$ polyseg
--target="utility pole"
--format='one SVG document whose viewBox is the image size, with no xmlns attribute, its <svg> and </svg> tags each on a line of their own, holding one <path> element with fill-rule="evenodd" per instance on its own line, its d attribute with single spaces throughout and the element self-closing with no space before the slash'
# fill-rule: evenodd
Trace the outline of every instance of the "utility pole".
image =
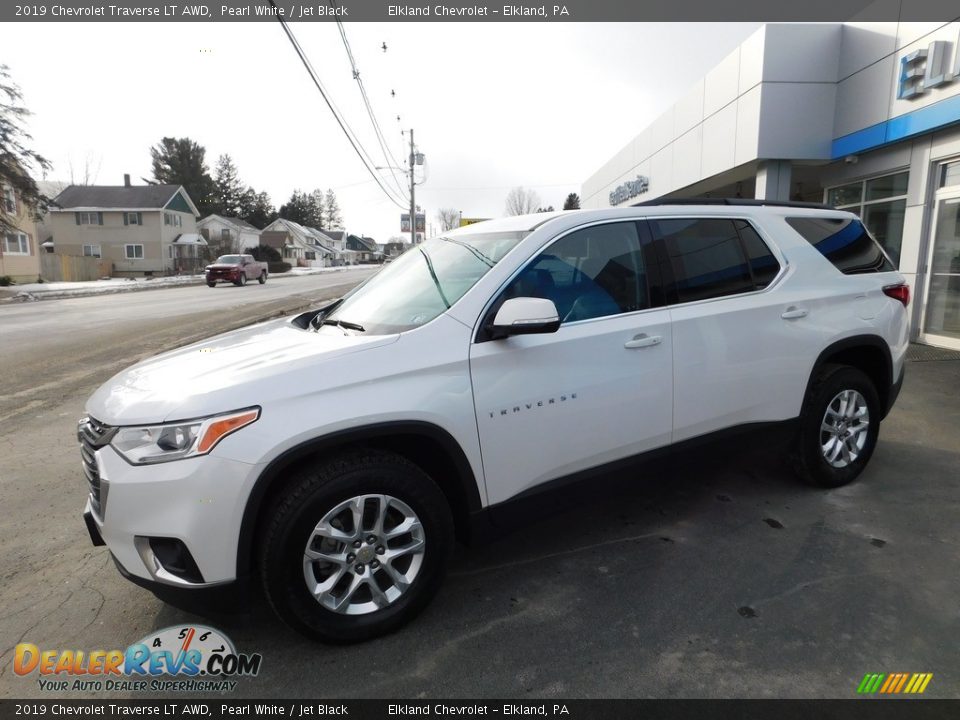
<svg viewBox="0 0 960 720">
<path fill-rule="evenodd" d="M 410 128 L 410 147 L 409 164 L 410 186 L 410 221 L 411 245 L 416 244 L 416 229 L 415 176 L 414 174 L 415 162 L 414 129 Z"/>
</svg>

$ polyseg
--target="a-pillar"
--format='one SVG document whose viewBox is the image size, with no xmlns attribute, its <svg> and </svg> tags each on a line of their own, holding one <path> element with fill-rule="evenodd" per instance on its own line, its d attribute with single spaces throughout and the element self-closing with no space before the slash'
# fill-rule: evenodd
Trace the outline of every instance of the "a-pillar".
<svg viewBox="0 0 960 720">
<path fill-rule="evenodd" d="M 792 164 L 790 160 L 764 160 L 759 163 L 756 179 L 755 199 L 786 201 L 790 200 Z"/>
</svg>

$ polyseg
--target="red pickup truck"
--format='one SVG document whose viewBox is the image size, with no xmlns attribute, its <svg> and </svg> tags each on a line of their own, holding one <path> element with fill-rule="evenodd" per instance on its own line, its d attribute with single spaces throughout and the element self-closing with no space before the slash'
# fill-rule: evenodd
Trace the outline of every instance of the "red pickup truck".
<svg viewBox="0 0 960 720">
<path fill-rule="evenodd" d="M 266 282 L 268 274 L 267 263 L 257 262 L 251 255 L 245 254 L 219 256 L 216 261 L 205 268 L 207 286 L 215 287 L 218 282 L 231 282 L 238 286 L 245 285 L 248 280 L 256 280 L 261 284 Z"/>
</svg>

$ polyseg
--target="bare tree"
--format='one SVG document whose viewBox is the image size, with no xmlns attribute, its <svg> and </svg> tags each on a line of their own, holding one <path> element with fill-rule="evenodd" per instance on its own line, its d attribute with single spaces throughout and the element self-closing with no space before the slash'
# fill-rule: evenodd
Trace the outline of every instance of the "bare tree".
<svg viewBox="0 0 960 720">
<path fill-rule="evenodd" d="M 534 213 L 537 209 L 540 203 L 540 199 L 537 193 L 531 189 L 527 189 L 522 186 L 512 188 L 506 197 L 506 214 L 513 216 Z"/>
<path fill-rule="evenodd" d="M 96 182 L 102 162 L 102 155 L 95 160 L 89 151 L 83 161 L 82 169 L 78 171 L 75 167 L 72 155 L 68 160 L 68 166 L 70 178 L 70 185 L 76 185 L 89 186 Z"/>
<path fill-rule="evenodd" d="M 457 228 L 459 225 L 460 214 L 458 210 L 450 208 L 442 208 L 437 211 L 436 216 L 442 232 L 448 231 Z"/>
</svg>

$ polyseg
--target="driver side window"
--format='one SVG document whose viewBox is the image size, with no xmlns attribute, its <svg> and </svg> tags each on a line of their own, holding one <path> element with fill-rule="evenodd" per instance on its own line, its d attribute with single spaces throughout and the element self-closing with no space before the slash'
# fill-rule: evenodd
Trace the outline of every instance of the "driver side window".
<svg viewBox="0 0 960 720">
<path fill-rule="evenodd" d="M 511 283 L 505 291 L 505 297 L 537 297 L 553 300 L 563 323 L 638 311 L 651 306 L 646 268 L 636 222 L 616 222 L 577 230 L 557 240 L 542 251 Z"/>
</svg>

